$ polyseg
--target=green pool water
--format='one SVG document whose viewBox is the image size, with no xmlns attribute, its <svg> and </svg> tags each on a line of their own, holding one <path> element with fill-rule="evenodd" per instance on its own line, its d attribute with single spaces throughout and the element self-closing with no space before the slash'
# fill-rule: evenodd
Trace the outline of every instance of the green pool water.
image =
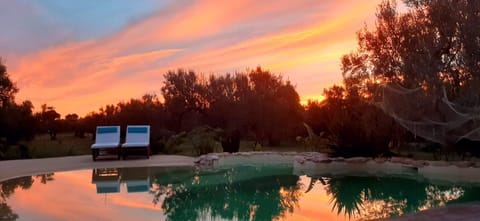
<svg viewBox="0 0 480 221">
<path fill-rule="evenodd" d="M 45 174 L 12 179 L 1 183 L 0 220 L 176 220 L 180 221 L 189 220 L 363 220 L 399 216 L 432 208 L 476 201 L 480 200 L 480 184 L 459 185 L 447 182 L 437 183 L 429 183 L 425 178 L 414 176 L 403 177 L 385 176 L 357 176 L 353 174 L 338 176 L 320 176 L 294 175 L 291 167 L 284 165 L 275 166 L 238 166 L 219 169 L 199 170 L 191 167 L 173 168 L 158 167 L 142 168 L 103 168 Z"/>
</svg>

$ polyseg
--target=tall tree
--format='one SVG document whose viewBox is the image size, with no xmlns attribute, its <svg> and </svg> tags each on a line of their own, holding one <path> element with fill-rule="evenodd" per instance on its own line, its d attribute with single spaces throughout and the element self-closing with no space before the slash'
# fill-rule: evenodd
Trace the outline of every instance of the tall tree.
<svg viewBox="0 0 480 221">
<path fill-rule="evenodd" d="M 249 106 L 244 108 L 251 110 L 249 114 L 252 120 L 252 129 L 258 141 L 274 145 L 278 145 L 279 141 L 289 137 L 293 137 L 291 133 L 302 124 L 302 108 L 300 104 L 299 96 L 294 87 L 289 81 L 284 82 L 281 76 L 273 74 L 266 70 L 263 70 L 260 66 L 249 72 L 249 76 L 252 93 Z"/>
<path fill-rule="evenodd" d="M 33 104 L 29 101 L 25 101 L 21 104 L 15 104 L 14 95 L 18 92 L 18 88 L 14 84 L 9 78 L 6 67 L 0 58 L 0 159 L 4 159 L 6 158 L 5 154 L 11 146 L 21 140 L 29 140 L 34 137 L 35 121 L 32 114 Z M 22 153 L 22 155 L 28 155 L 23 153 Z"/>
<path fill-rule="evenodd" d="M 431 141 L 446 144 L 453 144 L 464 138 L 479 140 L 480 136 L 474 132 L 480 127 L 476 121 L 480 104 L 480 36 L 480 2 L 473 0 L 404 0 L 409 10 L 403 13 L 397 13 L 395 1 L 384 1 L 379 5 L 375 27 L 371 30 L 366 27 L 358 33 L 358 49 L 342 58 L 342 68 L 345 87 L 348 94 L 370 101 L 381 101 L 380 106 L 406 128 Z"/>
<path fill-rule="evenodd" d="M 195 72 L 191 71 L 186 71 L 180 68 L 177 72 L 171 71 L 167 72 L 164 76 L 164 85 L 161 89 L 165 104 L 166 109 L 172 119 L 171 126 L 176 130 L 192 129 L 192 125 L 199 121 L 199 114 L 209 105 L 204 101 L 205 88 Z"/>
<path fill-rule="evenodd" d="M 182 70 L 165 74 L 165 84 L 162 88 L 162 92 L 165 102 L 165 107 L 175 127 L 171 127 L 178 132 L 182 130 L 190 130 L 203 124 L 222 128 L 225 132 L 223 146 L 230 151 L 238 151 L 240 139 L 248 135 L 256 141 L 265 144 L 277 144 L 282 141 L 294 138 L 296 128 L 300 128 L 302 120 L 302 108 L 299 102 L 299 97 L 293 85 L 288 81 L 283 81 L 280 75 L 276 75 L 258 67 L 243 73 L 220 75 L 210 75 L 207 79 L 192 72 L 186 72 Z"/>
<path fill-rule="evenodd" d="M 406 5 L 410 7 L 409 11 L 403 14 L 397 13 L 395 1 L 383 1 L 378 8 L 376 25 L 374 29 L 370 30 L 366 27 L 358 33 L 358 50 L 342 57 L 342 69 L 347 89 L 353 89 L 365 94 L 374 94 L 372 84 L 394 82 L 408 88 L 425 87 L 442 97 L 441 91 L 443 87 L 448 88 L 450 98 L 456 98 L 464 92 L 477 93 L 474 88 L 465 86 L 472 84 L 477 85 L 480 78 L 480 40 L 480 2 L 473 0 L 405 0 Z"/>
<path fill-rule="evenodd" d="M 61 116 L 57 111 L 56 113 L 55 108 L 46 104 L 42 104 L 40 109 L 42 109 L 40 113 L 36 113 L 36 116 L 40 124 L 40 125 L 42 132 L 47 132 L 50 136 L 51 140 L 55 140 L 59 127 L 59 121 Z"/>
<path fill-rule="evenodd" d="M 15 85 L 10 79 L 7 70 L 7 68 L 4 63 L 1 57 L 0 58 L 0 107 L 4 107 L 5 106 L 9 103 L 13 103 L 14 101 L 14 94 L 18 92 L 18 88 Z"/>
</svg>

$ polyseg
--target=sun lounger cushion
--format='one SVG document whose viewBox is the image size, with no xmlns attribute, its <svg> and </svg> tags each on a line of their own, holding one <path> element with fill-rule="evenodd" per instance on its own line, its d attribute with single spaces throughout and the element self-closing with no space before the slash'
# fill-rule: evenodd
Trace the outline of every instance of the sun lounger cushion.
<svg viewBox="0 0 480 221">
<path fill-rule="evenodd" d="M 131 147 L 145 147 L 149 146 L 150 140 L 150 126 L 146 125 L 141 125 L 143 126 L 128 126 L 127 129 L 126 142 L 121 146 L 126 148 Z"/>
<path fill-rule="evenodd" d="M 93 149 L 100 148 L 104 149 L 105 148 L 116 148 L 119 146 L 120 142 L 120 127 L 118 126 L 100 126 L 98 127 L 97 127 L 95 143 L 90 147 Z"/>
</svg>

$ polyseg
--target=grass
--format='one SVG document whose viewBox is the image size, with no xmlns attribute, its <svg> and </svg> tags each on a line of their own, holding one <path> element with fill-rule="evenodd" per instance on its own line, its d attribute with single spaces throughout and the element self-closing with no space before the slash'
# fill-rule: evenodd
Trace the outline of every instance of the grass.
<svg viewBox="0 0 480 221">
<path fill-rule="evenodd" d="M 83 138 L 74 137 L 73 133 L 62 133 L 57 135 L 57 140 L 50 140 L 50 136 L 47 134 L 38 135 L 30 142 L 22 143 L 18 146 L 11 147 L 6 154 L 7 159 L 21 159 L 20 145 L 28 146 L 28 158 L 41 158 L 56 157 L 80 155 L 91 155 L 91 150 L 90 146 L 94 143 L 90 134 Z M 317 151 L 327 153 L 330 151 L 324 149 L 314 149 L 305 147 L 301 144 L 291 143 L 278 146 L 255 146 L 254 142 L 248 141 L 242 141 L 240 145 L 240 152 L 255 151 L 267 151 L 294 152 Z M 420 151 L 399 151 L 396 153 L 400 156 L 424 160 L 440 160 L 434 154 Z M 169 154 L 177 154 L 190 156 L 194 156 L 198 155 L 197 151 L 190 144 L 182 144 Z M 221 144 L 217 142 L 213 148 L 213 152 L 222 152 Z"/>
<path fill-rule="evenodd" d="M 319 149 L 313 150 L 315 149 L 305 147 L 301 144 L 292 143 L 284 144 L 277 146 L 262 146 L 258 144 L 255 146 L 255 142 L 251 141 L 241 140 L 240 145 L 239 152 L 262 151 L 266 151 L 289 152 L 309 152 L 316 151 L 323 152 L 327 153 L 329 151 L 325 149 Z M 175 154 L 191 156 L 199 156 L 193 145 L 188 143 L 184 143 L 170 149 L 168 152 L 170 154 Z M 223 150 L 220 143 L 216 142 L 213 147 L 213 152 L 222 152 Z"/>
<path fill-rule="evenodd" d="M 73 133 L 63 133 L 57 135 L 57 140 L 50 140 L 50 136 L 47 134 L 37 135 L 33 141 L 24 144 L 28 147 L 29 158 L 39 158 L 56 157 L 65 156 L 82 155 L 91 154 L 91 150 L 90 147 L 94 142 L 91 137 L 87 136 L 84 138 L 79 138 L 74 136 Z M 18 151 L 18 156 L 20 156 L 20 152 L 18 148 L 11 148 Z"/>
</svg>

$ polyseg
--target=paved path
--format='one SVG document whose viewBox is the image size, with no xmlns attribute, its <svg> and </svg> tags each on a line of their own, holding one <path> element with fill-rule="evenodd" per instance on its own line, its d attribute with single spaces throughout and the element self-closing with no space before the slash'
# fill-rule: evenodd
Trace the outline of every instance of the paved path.
<svg viewBox="0 0 480 221">
<path fill-rule="evenodd" d="M 152 156 L 148 159 L 142 158 L 136 158 L 132 157 L 126 160 L 106 159 L 98 160 L 94 162 L 89 154 L 82 156 L 63 157 L 55 158 L 36 159 L 22 160 L 0 161 L 0 181 L 6 180 L 11 178 L 38 174 L 52 172 L 83 169 L 104 168 L 113 167 L 117 168 L 122 167 L 159 166 L 193 166 L 195 158 L 191 157 L 174 155 L 156 155 Z"/>
</svg>

